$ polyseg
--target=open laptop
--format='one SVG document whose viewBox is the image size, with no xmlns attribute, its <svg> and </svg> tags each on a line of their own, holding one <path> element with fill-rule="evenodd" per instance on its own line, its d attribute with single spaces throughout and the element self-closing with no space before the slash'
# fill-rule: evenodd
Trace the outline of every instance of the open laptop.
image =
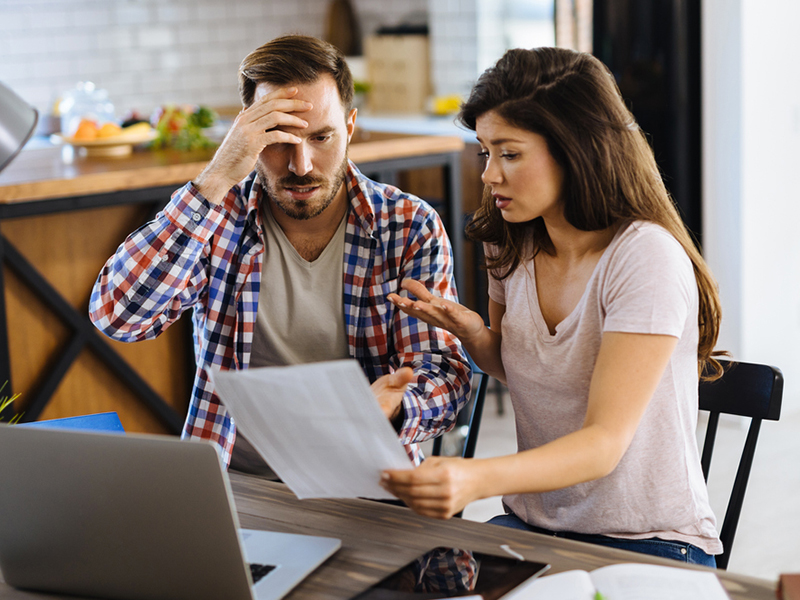
<svg viewBox="0 0 800 600">
<path fill-rule="evenodd" d="M 282 597 L 341 546 L 340 539 L 239 529 L 230 485 L 215 448 L 208 442 L 183 441 L 163 436 L 110 434 L 0 426 L 0 568 L 7 584 L 18 588 L 111 599 L 274 600 Z"/>
</svg>

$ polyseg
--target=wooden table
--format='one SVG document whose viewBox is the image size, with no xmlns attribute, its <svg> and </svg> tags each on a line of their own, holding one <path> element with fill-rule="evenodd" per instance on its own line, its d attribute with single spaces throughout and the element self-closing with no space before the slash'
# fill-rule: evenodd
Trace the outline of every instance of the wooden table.
<svg viewBox="0 0 800 600">
<path fill-rule="evenodd" d="M 305 581 L 288 597 L 292 600 L 309 599 L 343 599 L 350 598 L 426 551 L 438 546 L 448 546 L 501 555 L 500 544 L 506 544 L 529 560 L 551 564 L 550 574 L 574 569 L 590 570 L 613 563 L 638 562 L 679 566 L 678 562 L 650 556 L 460 519 L 439 521 L 417 515 L 408 509 L 364 500 L 298 500 L 284 485 L 249 476 L 231 473 L 230 477 L 242 527 L 328 536 L 342 539 L 342 549 Z M 718 574 L 731 599 L 775 600 L 775 583 L 717 570 Z M 692 566 L 686 568 L 703 569 L 707 567 Z"/>
<path fill-rule="evenodd" d="M 194 361 L 190 343 L 191 325 L 187 315 L 156 340 L 127 345 L 112 341 L 96 332 L 87 317 L 89 293 L 100 268 L 129 233 L 148 220 L 165 205 L 173 191 L 197 175 L 212 156 L 213 152 L 139 151 L 125 158 L 86 158 L 78 156 L 70 147 L 24 150 L 0 175 L 0 260 L 6 268 L 0 270 L 0 383 L 8 382 L 2 393 L 22 392 L 16 411 L 24 411 L 23 420 L 63 417 L 112 410 L 118 412 L 127 431 L 178 433 L 183 423 L 194 373 Z M 461 152 L 465 144 L 459 137 L 383 135 L 357 132 L 348 154 L 366 175 L 387 183 L 396 183 L 400 172 L 431 167 L 441 167 L 446 209 L 443 216 L 448 230 L 460 232 L 452 237 L 457 282 L 462 278 Z"/>
<path fill-rule="evenodd" d="M 299 500 L 282 484 L 251 476 L 231 473 L 230 478 L 242 527 L 275 531 L 335 537 L 342 540 L 342 548 L 287 596 L 287 600 L 343 600 L 351 598 L 426 551 L 438 546 L 464 548 L 478 552 L 503 555 L 500 545 L 505 544 L 529 560 L 551 564 L 550 574 L 573 569 L 591 570 L 608 564 L 634 562 L 680 566 L 678 562 L 660 558 L 460 519 L 441 521 L 419 516 L 405 508 L 364 500 Z M 775 600 L 775 583 L 760 579 L 716 571 L 732 600 Z M 0 600 L 59 597 L 15 591 L 0 581 Z M 700 566 L 685 566 L 694 569 L 708 569 Z"/>
</svg>

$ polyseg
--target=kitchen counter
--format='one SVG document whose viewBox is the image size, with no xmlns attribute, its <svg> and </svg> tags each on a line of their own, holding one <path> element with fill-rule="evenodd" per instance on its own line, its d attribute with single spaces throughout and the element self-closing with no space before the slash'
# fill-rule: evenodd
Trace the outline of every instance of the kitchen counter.
<svg viewBox="0 0 800 600">
<path fill-rule="evenodd" d="M 475 132 L 465 128 L 456 122 L 455 115 L 439 116 L 423 114 L 389 114 L 363 113 L 359 112 L 357 119 L 357 126 L 368 131 L 375 131 L 409 135 L 424 135 L 455 136 L 459 137 L 466 143 L 477 143 Z"/>
<path fill-rule="evenodd" d="M 69 146 L 60 147 L 53 146 L 24 150 L 0 175 L 0 204 L 5 204 L 87 194 L 94 194 L 167 185 L 181 185 L 195 177 L 204 167 L 213 155 L 213 151 L 180 152 L 172 150 L 138 151 L 127 157 L 115 158 L 83 158 Z M 422 136 L 377 134 L 371 132 L 360 134 L 350 146 L 349 157 L 358 165 L 370 165 L 382 161 L 446 153 L 460 152 L 464 146 L 463 140 L 456 136 Z"/>
</svg>

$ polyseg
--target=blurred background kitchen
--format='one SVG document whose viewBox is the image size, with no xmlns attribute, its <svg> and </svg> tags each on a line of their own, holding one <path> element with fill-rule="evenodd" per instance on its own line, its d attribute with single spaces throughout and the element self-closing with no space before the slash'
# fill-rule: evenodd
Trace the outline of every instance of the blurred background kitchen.
<svg viewBox="0 0 800 600">
<path fill-rule="evenodd" d="M 547 0 L 503 1 L 354 0 L 350 3 L 327 0 L 268 1 L 262 0 L 207 1 L 159 0 L 64 0 L 51 2 L 4 0 L 0 3 L 0 76 L 12 88 L 47 115 L 58 98 L 78 81 L 88 80 L 111 92 L 119 114 L 132 109 L 146 112 L 165 103 L 189 103 L 219 106 L 238 104 L 236 71 L 242 58 L 261 43 L 289 31 L 330 38 L 349 45 L 342 49 L 358 52 L 353 66 L 362 80 L 365 76 L 363 55 L 364 39 L 383 29 L 403 27 L 415 33 L 430 31 L 430 79 L 434 95 L 466 94 L 477 75 L 509 46 L 554 44 L 553 3 Z M 355 20 L 348 19 L 348 3 Z"/>
<path fill-rule="evenodd" d="M 782 421 L 764 424 L 730 569 L 773 579 L 780 571 L 800 571 L 800 512 L 795 508 L 800 491 L 800 313 L 800 193 L 794 177 L 800 161 L 800 72 L 794 59 L 800 2 L 793 0 L 357 0 L 0 0 L 0 80 L 40 110 L 42 120 L 31 148 L 50 143 L 46 135 L 59 130 L 58 103 L 80 82 L 90 81 L 108 94 L 117 121 L 134 112 L 147 118 L 163 105 L 205 105 L 219 111 L 222 122 L 238 109 L 237 68 L 243 57 L 265 41 L 284 33 L 304 33 L 329 39 L 344 49 L 362 91 L 358 124 L 367 131 L 424 135 L 460 135 L 467 143 L 462 162 L 464 211 L 475 209 L 481 189 L 473 135 L 454 126 L 452 114 L 479 74 L 508 48 L 559 45 L 593 52 L 611 68 L 629 105 L 650 139 L 669 188 L 718 279 L 725 313 L 720 344 L 740 360 L 776 365 L 786 379 Z M 513 414 L 502 394 L 488 402 L 477 455 L 514 451 Z M 469 279 L 458 283 L 466 302 L 480 309 L 485 295 L 476 252 L 467 253 Z M 730 420 L 717 454 L 719 477 L 730 475 L 735 466 L 732 446 L 744 435 L 738 421 Z M 728 492 L 711 472 L 712 503 L 721 516 Z M 487 518 L 499 510 L 498 500 L 467 509 L 467 518 Z M 402 180 L 415 192 L 425 196 L 429 178 Z M 17 377 L 17 389 L 27 390 L 24 378 Z"/>
</svg>

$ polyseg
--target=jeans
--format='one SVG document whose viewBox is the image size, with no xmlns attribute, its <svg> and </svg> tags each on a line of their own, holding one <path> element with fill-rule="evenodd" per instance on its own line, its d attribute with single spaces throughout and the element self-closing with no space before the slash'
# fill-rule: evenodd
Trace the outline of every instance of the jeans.
<svg viewBox="0 0 800 600">
<path fill-rule="evenodd" d="M 493 517 L 488 523 L 579 541 L 666 558 L 677 560 L 684 563 L 696 564 L 716 568 L 715 556 L 707 554 L 698 547 L 684 542 L 664 540 L 659 538 L 639 539 L 631 539 L 617 538 L 596 534 L 584 534 L 569 532 L 555 532 L 527 524 L 514 514 L 510 513 Z"/>
</svg>

